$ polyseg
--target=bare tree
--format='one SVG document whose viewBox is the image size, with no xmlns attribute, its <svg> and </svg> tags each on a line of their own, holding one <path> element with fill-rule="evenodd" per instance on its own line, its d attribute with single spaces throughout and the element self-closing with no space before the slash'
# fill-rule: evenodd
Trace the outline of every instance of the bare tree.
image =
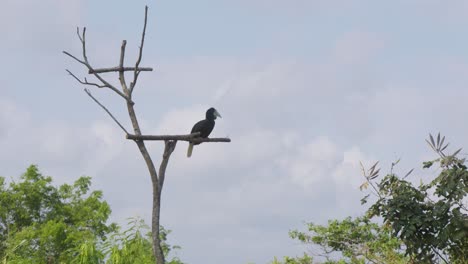
<svg viewBox="0 0 468 264">
<path fill-rule="evenodd" d="M 87 78 L 81 79 L 70 71 L 66 70 L 72 77 L 80 83 L 86 86 L 93 86 L 99 88 L 108 88 L 124 99 L 132 125 L 133 130 L 133 134 L 129 133 L 125 128 L 112 114 L 108 109 L 93 96 L 89 90 L 85 88 L 84 90 L 114 121 L 125 133 L 126 138 L 135 142 L 145 162 L 152 181 L 153 196 L 152 217 L 152 228 L 153 250 L 157 264 L 164 264 L 165 261 L 160 241 L 160 216 L 161 194 L 164 182 L 167 167 L 170 157 L 176 146 L 177 141 L 188 141 L 196 143 L 209 142 L 230 142 L 230 138 L 200 138 L 198 133 L 182 135 L 143 135 L 140 128 L 134 106 L 134 102 L 132 96 L 138 80 L 139 74 L 144 71 L 152 71 L 153 69 L 149 67 L 140 67 L 143 51 L 147 22 L 148 7 L 146 5 L 145 9 L 144 24 L 138 56 L 134 67 L 124 67 L 124 63 L 126 46 L 126 40 L 123 40 L 121 45 L 119 65 L 115 67 L 95 69 L 89 62 L 86 51 L 86 27 L 81 31 L 77 27 L 77 34 L 82 46 L 82 57 L 81 59 L 65 51 L 62 52 L 87 68 L 89 74 L 94 76 L 98 82 L 89 82 Z M 162 156 L 162 160 L 157 170 L 151 157 L 145 145 L 145 140 L 157 140 L 164 141 L 164 151 Z M 102 77 L 102 73 L 112 73 L 117 72 L 121 88 L 119 89 Z M 133 72 L 133 80 L 127 85 L 124 73 L 126 71 Z"/>
</svg>

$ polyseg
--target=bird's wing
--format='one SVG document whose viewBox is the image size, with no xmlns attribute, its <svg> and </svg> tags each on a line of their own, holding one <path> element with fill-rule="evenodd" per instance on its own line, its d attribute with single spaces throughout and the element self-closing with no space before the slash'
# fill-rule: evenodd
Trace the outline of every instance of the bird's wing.
<svg viewBox="0 0 468 264">
<path fill-rule="evenodd" d="M 200 132 L 203 128 L 205 122 L 204 121 L 206 120 L 202 120 L 198 122 L 193 126 L 193 127 L 191 131 L 191 133 Z"/>
</svg>

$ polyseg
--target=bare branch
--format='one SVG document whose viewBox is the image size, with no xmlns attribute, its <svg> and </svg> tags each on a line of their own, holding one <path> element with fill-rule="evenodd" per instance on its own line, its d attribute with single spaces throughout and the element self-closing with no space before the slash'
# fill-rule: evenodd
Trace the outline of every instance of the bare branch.
<svg viewBox="0 0 468 264">
<path fill-rule="evenodd" d="M 69 53 L 65 51 L 63 51 L 63 53 L 69 56 L 87 67 L 89 71 L 95 71 L 89 63 L 86 53 L 86 27 L 84 27 L 83 30 L 81 37 L 79 33 L 79 28 L 77 28 L 77 34 L 79 39 L 82 44 L 82 51 L 83 61 L 77 58 Z M 102 86 L 108 88 L 112 90 L 122 97 L 127 101 L 132 102 L 130 103 L 134 104 L 133 101 L 115 87 L 105 80 L 98 74 L 97 73 L 93 73 L 93 74 L 98 80 L 102 82 Z"/>
<path fill-rule="evenodd" d="M 124 94 L 112 85 L 103 79 L 99 74 L 95 73 L 93 75 L 98 79 L 107 87 L 115 92 L 126 100 L 131 102 L 133 105 L 133 102 Z M 87 65 L 90 70 L 92 70 L 92 68 L 89 64 Z"/>
<path fill-rule="evenodd" d="M 139 74 L 141 71 L 136 69 L 140 68 L 139 67 L 140 61 L 141 63 L 143 49 L 145 36 L 146 32 L 147 20 L 148 6 L 145 6 L 145 13 L 144 24 L 139 52 L 138 58 L 135 65 L 134 77 L 133 81 L 130 85 L 130 91 L 129 93 L 131 98 L 131 95 L 135 86 L 136 85 Z"/>
<path fill-rule="evenodd" d="M 84 81 L 81 80 L 70 71 L 67 69 L 66 71 L 76 80 L 80 83 L 84 85 L 96 86 L 96 87 L 100 88 L 104 88 L 107 86 L 103 85 L 100 85 L 96 83 L 92 83 L 88 82 L 86 78 L 85 77 Z"/>
<path fill-rule="evenodd" d="M 80 34 L 79 27 L 77 27 L 77 31 L 76 32 L 78 37 L 81 43 L 82 41 L 83 43 L 83 40 Z"/>
<path fill-rule="evenodd" d="M 126 40 L 123 40 L 122 43 L 121 47 L 121 51 L 119 65 L 119 79 L 123 90 L 128 96 L 128 90 L 125 79 L 125 75 L 123 69 L 125 53 L 126 44 Z"/>
<path fill-rule="evenodd" d="M 80 63 L 86 66 L 87 66 L 85 62 L 81 60 L 69 53 L 65 51 L 62 52 L 75 60 Z"/>
<path fill-rule="evenodd" d="M 166 169 L 169 161 L 169 159 L 176 146 L 177 142 L 177 140 L 166 140 L 165 143 L 165 147 L 163 155 L 163 159 L 161 162 L 159 170 L 159 190 L 162 190 L 162 187 L 164 183 Z"/>
<path fill-rule="evenodd" d="M 120 123 L 110 112 L 107 108 L 103 105 L 94 97 L 93 96 L 88 89 L 84 89 L 85 92 L 102 108 L 106 111 L 109 115 L 117 124 L 127 135 L 129 134 L 125 128 Z"/>
<path fill-rule="evenodd" d="M 228 138 L 200 138 L 198 133 L 199 132 L 191 134 L 183 135 L 138 135 L 128 134 L 125 138 L 132 140 L 155 140 L 153 141 L 161 140 L 159 141 L 166 140 L 172 140 L 189 141 L 193 143 L 214 142 L 230 142 L 232 141 Z"/>
<path fill-rule="evenodd" d="M 125 71 L 136 71 L 134 70 L 141 71 L 153 71 L 153 68 L 149 67 L 141 67 L 137 68 L 133 67 L 109 67 L 111 68 L 106 68 L 92 69 L 88 71 L 89 74 L 100 73 L 114 72 Z"/>
</svg>

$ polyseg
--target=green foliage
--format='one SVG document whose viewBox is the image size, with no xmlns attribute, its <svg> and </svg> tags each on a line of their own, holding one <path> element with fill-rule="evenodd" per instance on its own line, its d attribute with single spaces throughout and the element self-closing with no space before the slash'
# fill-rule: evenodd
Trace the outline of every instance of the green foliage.
<svg viewBox="0 0 468 264">
<path fill-rule="evenodd" d="M 370 262 L 375 263 L 407 263 L 407 261 L 400 251 L 402 244 L 400 240 L 391 236 L 390 229 L 378 225 L 363 217 L 353 219 L 349 217 L 342 221 L 336 220 L 330 220 L 326 226 L 318 225 L 311 223 L 307 224 L 308 233 L 295 230 L 290 232 L 291 238 L 296 239 L 304 243 L 317 245 L 321 247 L 328 260 L 326 263 L 366 263 Z M 330 253 L 337 253 L 341 253 L 342 258 L 335 260 L 331 260 Z"/>
<path fill-rule="evenodd" d="M 75 248 L 69 250 L 73 255 L 74 256 L 71 262 L 73 264 L 95 264 L 104 263 L 104 255 L 101 251 L 96 248 L 96 243 L 93 241 L 86 241 L 82 243 L 82 244 Z"/>
<path fill-rule="evenodd" d="M 87 240 L 104 240 L 107 233 L 115 229 L 115 224 L 105 224 L 111 212 L 109 205 L 102 198 L 102 192 L 98 191 L 89 192 L 91 181 L 89 177 L 80 177 L 72 186 L 65 184 L 57 188 L 52 185 L 52 178 L 44 176 L 40 173 L 37 167 L 33 165 L 22 175 L 19 182 L 13 182 L 6 186 L 4 177 L 0 180 L 0 254 L 4 262 L 13 263 L 67 263 L 74 257 L 66 250 L 77 246 Z"/>
<path fill-rule="evenodd" d="M 152 249 L 152 238 L 149 226 L 147 226 L 141 218 L 130 218 L 128 229 L 122 232 L 116 231 L 110 235 L 110 239 L 103 244 L 103 250 L 102 250 L 108 259 L 107 264 L 116 264 L 137 263 L 146 264 L 155 263 L 155 260 Z M 172 250 L 181 248 L 180 247 L 167 245 L 167 236 L 171 231 L 164 229 L 161 225 L 160 230 L 160 236 L 162 243 L 163 251 L 166 257 Z M 169 264 L 183 264 L 178 258 L 174 258 L 165 262 Z"/>
<path fill-rule="evenodd" d="M 90 191 L 91 177 L 81 177 L 71 185 L 66 184 L 56 187 L 52 185 L 52 178 L 44 176 L 39 172 L 37 166 L 30 166 L 17 183 L 13 182 L 6 186 L 4 177 L 0 177 L 0 260 L 2 264 L 24 264 L 28 263 L 47 264 L 84 264 L 155 263 L 152 251 L 152 241 L 148 226 L 144 224 L 142 220 L 137 218 L 130 221 L 128 229 L 120 233 L 117 224 L 106 224 L 111 211 L 109 205 L 103 200 L 101 191 Z M 171 232 L 161 227 L 161 238 L 165 255 L 179 247 L 167 245 L 167 235 Z M 182 264 L 179 259 L 175 258 L 166 262 L 172 264 Z"/>
<path fill-rule="evenodd" d="M 271 264 L 313 264 L 313 258 L 305 254 L 301 257 L 292 258 L 290 257 L 285 257 L 284 256 L 283 261 L 280 261 L 275 257 Z"/>
<path fill-rule="evenodd" d="M 398 237 L 405 243 L 407 256 L 413 256 L 417 263 L 432 263 L 438 259 L 449 263 L 468 263 L 468 220 L 467 209 L 464 203 L 468 190 L 468 173 L 465 160 L 457 157 L 460 150 L 451 155 L 446 155 L 444 151 L 448 144 L 444 145 L 445 138 L 440 139 L 440 134 L 435 141 L 432 135 L 427 142 L 441 158 L 423 163 L 423 168 L 429 168 L 435 164 L 439 164 L 441 171 L 439 175 L 427 184 L 422 183 L 418 186 L 392 173 L 388 174 L 376 184 L 368 180 L 377 191 L 378 200 L 369 208 L 368 213 L 369 217 L 378 216 L 383 218 L 386 225 L 390 227 L 394 236 Z"/>
</svg>

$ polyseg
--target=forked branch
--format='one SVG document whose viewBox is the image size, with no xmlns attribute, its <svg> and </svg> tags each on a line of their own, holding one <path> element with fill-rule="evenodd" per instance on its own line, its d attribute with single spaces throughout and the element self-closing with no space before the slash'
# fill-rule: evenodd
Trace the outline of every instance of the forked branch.
<svg viewBox="0 0 468 264">
<path fill-rule="evenodd" d="M 69 70 L 67 69 L 66 71 L 76 80 L 80 83 L 84 85 L 96 86 L 96 87 L 100 88 L 104 88 L 107 86 L 103 85 L 100 85 L 96 83 L 94 83 L 88 82 L 86 78 L 84 78 L 84 81 L 81 80 Z"/>
<path fill-rule="evenodd" d="M 127 101 L 132 101 L 128 97 L 114 86 L 101 77 L 98 73 L 95 72 L 93 68 L 90 64 L 87 57 L 86 48 L 86 27 L 84 27 L 81 36 L 80 33 L 79 28 L 77 28 L 77 34 L 80 41 L 82 45 L 82 54 L 83 60 L 78 59 L 77 57 L 69 53 L 70 52 L 63 51 L 63 53 L 72 58 L 86 67 L 87 67 L 90 72 L 93 72 L 93 75 L 103 84 L 101 85 L 93 84 L 86 81 L 84 83 L 80 81 L 79 82 L 86 85 L 91 85 L 96 86 L 100 88 L 108 88 L 110 89 L 122 97 Z M 79 80 L 75 75 L 71 74 L 74 78 Z M 68 73 L 72 73 L 71 72 L 67 70 Z"/>
<path fill-rule="evenodd" d="M 161 162 L 159 170 L 159 183 L 158 181 L 159 186 L 159 190 L 163 190 L 162 189 L 164 182 L 166 169 L 169 161 L 169 159 L 176 146 L 177 142 L 176 140 L 165 140 L 165 145 L 162 162 Z"/>
</svg>

